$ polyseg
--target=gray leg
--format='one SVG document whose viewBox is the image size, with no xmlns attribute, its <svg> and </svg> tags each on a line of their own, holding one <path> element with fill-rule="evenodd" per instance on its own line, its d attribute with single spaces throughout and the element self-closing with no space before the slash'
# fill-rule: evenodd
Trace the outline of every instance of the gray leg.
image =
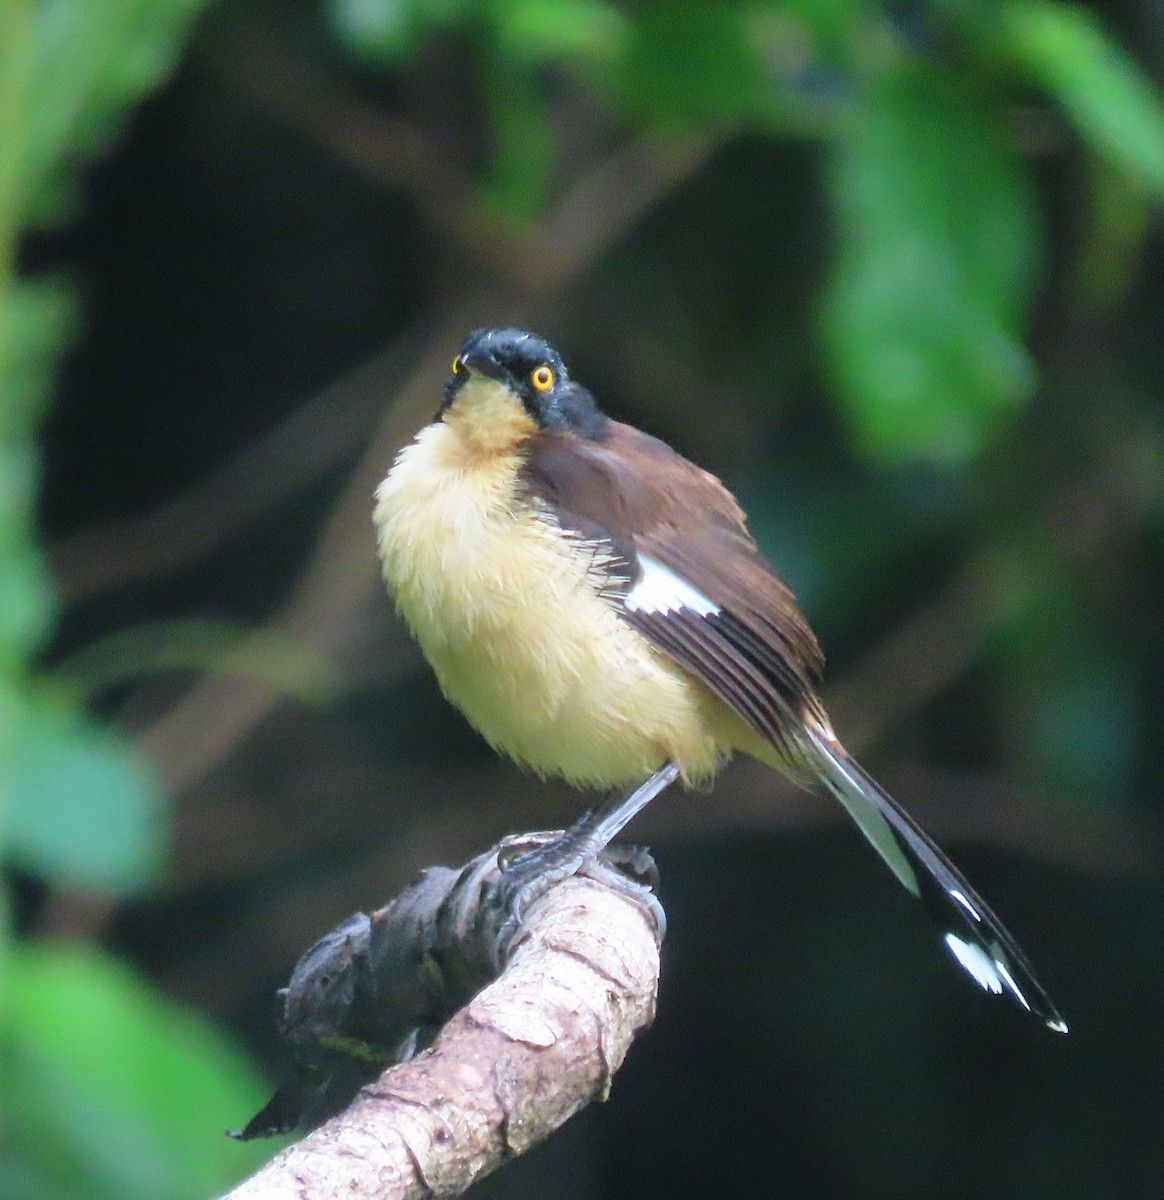
<svg viewBox="0 0 1164 1200">
<path fill-rule="evenodd" d="M 600 807 L 587 813 L 561 835 L 502 864 L 504 872 L 500 899 L 509 914 L 496 939 L 494 949 L 496 964 L 500 967 L 511 939 L 520 926 L 524 909 L 558 882 L 576 874 L 583 865 L 597 856 L 645 806 L 679 776 L 678 768 L 668 762 L 628 795 L 612 797 Z"/>
</svg>

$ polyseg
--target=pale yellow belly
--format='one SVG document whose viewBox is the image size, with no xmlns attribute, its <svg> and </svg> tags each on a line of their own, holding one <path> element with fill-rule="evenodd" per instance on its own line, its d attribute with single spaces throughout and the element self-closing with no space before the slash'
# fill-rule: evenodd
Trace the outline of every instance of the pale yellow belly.
<svg viewBox="0 0 1164 1200">
<path fill-rule="evenodd" d="M 404 453 L 379 491 L 376 517 L 385 576 L 397 603 L 448 697 L 493 746 L 542 775 L 559 775 L 578 785 L 607 787 L 634 784 L 671 759 L 690 780 L 712 774 L 730 747 L 727 711 L 701 686 L 631 628 L 595 590 L 600 576 L 550 525 L 525 508 L 512 511 L 494 494 L 500 480 L 497 471 L 442 470 L 441 426 L 433 426 Z"/>
</svg>

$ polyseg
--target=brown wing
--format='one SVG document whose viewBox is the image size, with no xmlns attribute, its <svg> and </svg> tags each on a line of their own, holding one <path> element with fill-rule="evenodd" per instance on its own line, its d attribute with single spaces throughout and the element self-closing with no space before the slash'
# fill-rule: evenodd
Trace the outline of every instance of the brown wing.
<svg viewBox="0 0 1164 1200">
<path fill-rule="evenodd" d="M 760 734 L 797 758 L 795 733 L 802 728 L 805 712 L 817 709 L 814 692 L 824 658 L 790 590 L 756 548 L 738 504 L 720 482 L 662 442 L 631 427 L 611 421 L 600 441 L 547 429 L 532 438 L 522 479 L 531 493 L 549 505 L 564 528 L 612 547 L 616 564 L 608 591 L 625 619 L 728 703 Z M 678 604 L 660 612 L 626 605 L 653 559 L 714 606 L 714 613 Z"/>
<path fill-rule="evenodd" d="M 790 591 L 756 548 L 737 503 L 718 481 L 654 438 L 610 421 L 601 440 L 546 430 L 535 436 L 522 477 L 531 494 L 550 504 L 563 527 L 600 544 L 611 571 L 607 592 L 626 620 L 707 686 L 780 751 L 791 772 L 805 780 L 819 779 L 839 800 L 904 886 L 926 905 L 942 929 L 947 950 L 983 989 L 1008 994 L 1058 1032 L 1067 1028 L 1013 938 L 961 874 L 900 806 L 861 769 L 836 739 L 814 694 L 823 656 Z M 659 611 L 634 607 L 635 591 L 653 559 L 695 591 L 687 596 L 681 586 Z"/>
</svg>

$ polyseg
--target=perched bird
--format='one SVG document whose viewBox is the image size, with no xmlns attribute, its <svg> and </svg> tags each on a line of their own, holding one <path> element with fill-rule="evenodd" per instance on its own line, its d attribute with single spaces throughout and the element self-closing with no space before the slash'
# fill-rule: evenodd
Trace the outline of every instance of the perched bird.
<svg viewBox="0 0 1164 1200">
<path fill-rule="evenodd" d="M 735 499 L 718 480 L 657 439 L 605 416 L 545 339 L 514 328 L 469 333 L 452 367 L 437 416 L 399 455 L 377 493 L 375 521 L 386 583 L 448 697 L 491 744 L 531 770 L 585 787 L 625 788 L 653 779 L 656 792 L 677 774 L 689 783 L 708 780 L 734 751 L 745 751 L 806 786 L 822 785 L 841 803 L 902 884 L 932 910 L 955 959 L 986 991 L 1007 993 L 1056 1032 L 1067 1028 L 1010 934 L 942 852 L 842 747 L 816 694 L 824 656 L 792 593 L 758 550 Z"/>
</svg>

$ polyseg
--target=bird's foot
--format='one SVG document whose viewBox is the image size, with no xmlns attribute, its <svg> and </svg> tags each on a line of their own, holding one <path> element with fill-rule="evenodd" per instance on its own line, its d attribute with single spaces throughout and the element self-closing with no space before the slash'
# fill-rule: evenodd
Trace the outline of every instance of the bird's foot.
<svg viewBox="0 0 1164 1200">
<path fill-rule="evenodd" d="M 588 859 L 592 859 L 605 848 L 598 835 L 596 812 L 588 812 L 568 829 L 561 832 L 516 838 L 504 845 L 497 855 L 502 874 L 496 898 L 499 911 L 507 914 L 493 942 L 493 965 L 499 973 L 507 957 L 513 938 L 521 927 L 528 907 L 559 883 L 577 874 Z"/>
<path fill-rule="evenodd" d="M 678 776 L 678 770 L 668 763 L 627 796 L 613 798 L 600 807 L 589 812 L 563 833 L 517 839 L 499 852 L 498 861 L 503 875 L 496 902 L 507 915 L 493 943 L 494 968 L 501 970 L 528 906 L 563 880 L 582 872 L 628 895 L 647 910 L 661 936 L 666 920 L 650 886 L 656 877 L 654 864 L 645 848 L 633 847 L 611 851 L 608 844 L 643 807 Z"/>
</svg>

